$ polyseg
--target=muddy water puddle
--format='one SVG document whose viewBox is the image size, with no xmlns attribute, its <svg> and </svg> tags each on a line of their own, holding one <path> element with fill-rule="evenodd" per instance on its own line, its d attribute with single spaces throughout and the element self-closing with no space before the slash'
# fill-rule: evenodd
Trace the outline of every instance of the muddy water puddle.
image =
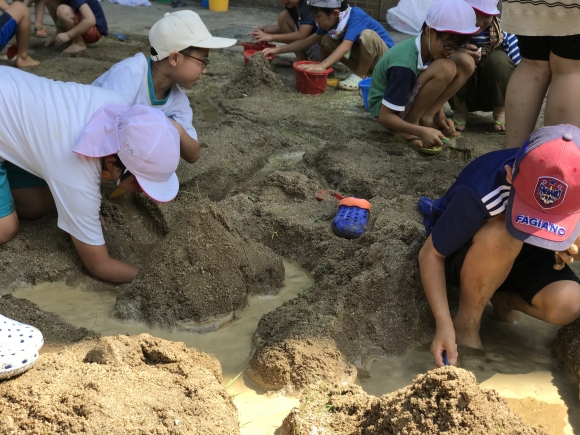
<svg viewBox="0 0 580 435">
<path fill-rule="evenodd" d="M 558 327 L 546 323 L 525 315 L 518 324 L 513 325 L 495 320 L 491 306 L 485 311 L 482 323 L 481 336 L 486 352 L 460 348 L 458 365 L 472 372 L 482 387 L 496 390 L 508 403 L 511 410 L 515 412 L 528 424 L 541 428 L 550 435 L 563 435 L 580 434 L 580 403 L 578 395 L 578 386 L 572 383 L 558 368 L 551 351 Z M 409 385 L 417 375 L 434 368 L 433 359 L 428 344 L 407 352 L 400 357 L 391 359 L 377 359 L 370 362 L 366 368 L 370 376 L 357 380 L 367 393 L 379 396 L 391 392 Z"/>
<path fill-rule="evenodd" d="M 242 373 L 228 388 L 240 413 L 241 434 L 246 435 L 271 435 L 280 427 L 284 418 L 294 406 L 298 406 L 298 399 L 274 393 L 266 394 L 243 373 L 247 366 L 251 349 L 251 339 L 261 317 L 266 313 L 275 309 L 284 302 L 296 297 L 304 287 L 310 285 L 312 280 L 309 274 L 293 263 L 285 261 L 285 284 L 276 296 L 253 296 L 249 298 L 247 307 L 232 321 L 217 331 L 204 334 L 177 332 L 155 329 L 143 324 L 121 322 L 111 316 L 118 292 L 98 292 L 68 286 L 63 283 L 46 283 L 16 291 L 12 296 L 30 300 L 39 305 L 42 310 L 57 313 L 74 326 L 87 328 L 106 336 L 121 334 L 136 335 L 142 333 L 147 333 L 167 340 L 182 341 L 188 346 L 215 355 L 222 365 L 224 384 L 227 384 L 239 374 Z"/>
</svg>

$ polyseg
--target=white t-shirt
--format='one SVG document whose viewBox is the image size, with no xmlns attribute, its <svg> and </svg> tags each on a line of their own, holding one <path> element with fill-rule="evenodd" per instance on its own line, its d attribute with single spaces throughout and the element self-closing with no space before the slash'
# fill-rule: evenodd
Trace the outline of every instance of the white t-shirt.
<svg viewBox="0 0 580 435">
<path fill-rule="evenodd" d="M 111 102 L 126 105 L 126 101 L 117 93 L 87 85 L 55 81 L 24 72 L 12 67 L 0 66 L 0 160 L 7 160 L 19 167 L 45 180 L 53 195 L 58 213 L 58 227 L 88 245 L 103 245 L 104 241 L 99 216 L 101 200 L 100 186 L 101 174 L 101 159 L 81 156 L 72 151 L 93 114 L 106 103 Z"/>
<path fill-rule="evenodd" d="M 141 53 L 126 59 L 114 65 L 105 73 L 94 81 L 92 85 L 112 90 L 123 96 L 131 105 L 138 104 L 151 106 L 161 110 L 164 114 L 180 124 L 193 139 L 197 141 L 198 137 L 195 129 L 192 125 L 193 113 L 188 98 L 178 85 L 173 85 L 166 100 L 156 100 L 149 64 L 150 60 Z"/>
</svg>

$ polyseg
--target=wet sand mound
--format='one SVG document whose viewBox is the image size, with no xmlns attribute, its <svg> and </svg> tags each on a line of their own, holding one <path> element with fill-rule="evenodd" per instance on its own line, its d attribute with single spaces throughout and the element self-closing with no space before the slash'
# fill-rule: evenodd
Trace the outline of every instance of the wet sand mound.
<svg viewBox="0 0 580 435">
<path fill-rule="evenodd" d="M 412 385 L 387 395 L 377 398 L 367 395 L 359 386 L 337 387 L 329 387 L 324 384 L 319 384 L 316 389 L 311 388 L 304 391 L 300 409 L 294 409 L 284 421 L 282 435 L 306 435 L 331 433 L 339 435 L 365 435 L 378 434 L 385 435 L 404 434 L 408 435 L 437 434 L 456 435 L 523 434 L 545 434 L 541 430 L 525 425 L 518 416 L 510 412 L 504 400 L 493 390 L 482 390 L 478 385 L 473 374 L 464 370 L 453 367 L 446 367 L 431 371 L 416 378 Z"/>
<path fill-rule="evenodd" d="M 0 433 L 51 435 L 56 433 L 93 434 L 221 434 L 238 433 L 237 411 L 229 394 L 220 384 L 222 368 L 214 357 L 185 347 L 184 343 L 174 343 L 143 334 L 135 337 L 120 336 L 103 338 L 96 343 L 86 342 L 71 346 L 60 352 L 42 355 L 36 367 L 19 377 L 0 383 Z"/>
<path fill-rule="evenodd" d="M 563 326 L 558 332 L 557 339 L 555 345 L 555 351 L 559 359 L 565 370 L 575 382 L 580 383 L 580 319 L 578 319 L 570 325 Z"/>
<path fill-rule="evenodd" d="M 285 87 L 282 81 L 273 71 L 268 61 L 263 53 L 257 53 L 249 59 L 248 65 L 223 88 L 223 93 L 226 98 L 234 99 L 247 97 L 257 93 L 262 90 L 271 90 L 284 91 Z"/>
<path fill-rule="evenodd" d="M 150 255 L 134 282 L 117 299 L 114 315 L 119 318 L 146 322 L 155 325 L 202 331 L 216 328 L 214 321 L 223 322 L 223 317 L 230 318 L 235 311 L 246 307 L 248 295 L 274 293 L 281 287 L 284 279 L 284 270 L 282 259 L 267 248 L 239 234 L 223 209 L 208 201 L 197 203 L 185 209 L 181 221 Z M 208 321 L 207 325 L 199 324 Z"/>
<path fill-rule="evenodd" d="M 354 366 L 345 361 L 340 352 L 332 341 L 314 340 L 301 341 L 289 339 L 273 347 L 262 348 L 253 357 L 250 363 L 250 368 L 247 373 L 255 381 L 267 389 L 280 389 L 289 385 L 299 388 L 303 388 L 321 378 L 338 382 L 352 383 L 356 378 L 357 372 Z"/>
</svg>

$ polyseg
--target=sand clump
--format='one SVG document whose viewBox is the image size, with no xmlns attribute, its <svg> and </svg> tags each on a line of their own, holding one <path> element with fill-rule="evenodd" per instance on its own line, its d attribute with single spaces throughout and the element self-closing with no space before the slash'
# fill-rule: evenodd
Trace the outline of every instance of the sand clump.
<svg viewBox="0 0 580 435">
<path fill-rule="evenodd" d="M 575 382 L 580 383 L 580 319 L 576 319 L 576 321 L 559 329 L 555 345 L 555 352 L 564 369 L 567 373 Z"/>
<path fill-rule="evenodd" d="M 416 378 L 412 385 L 378 398 L 365 394 L 359 386 L 331 386 L 321 383 L 304 391 L 300 408 L 295 408 L 284 420 L 282 435 L 307 435 L 332 433 L 338 435 L 393 435 L 397 434 L 414 435 L 430 434 L 463 435 L 515 434 L 519 435 L 546 434 L 541 430 L 525 425 L 519 417 L 509 411 L 507 404 L 494 390 L 482 390 L 478 385 L 474 375 L 465 370 L 452 367 L 446 367 L 433 370 Z"/>
<path fill-rule="evenodd" d="M 336 346 L 332 341 L 314 340 L 295 340 L 289 339 L 275 346 L 260 349 L 252 358 L 247 373 L 251 378 L 266 389 L 281 389 L 287 386 L 298 388 L 303 388 L 321 379 L 331 382 L 338 382 L 351 383 L 355 381 L 357 373 L 356 368 L 346 361 Z"/>
<path fill-rule="evenodd" d="M 268 61 L 263 53 L 258 52 L 249 59 L 248 65 L 223 88 L 223 93 L 226 98 L 235 99 L 251 96 L 262 90 L 280 91 L 284 91 L 285 87 L 282 81 L 273 71 Z"/>
<path fill-rule="evenodd" d="M 221 208 L 208 201 L 197 203 L 185 209 L 181 220 L 150 255 L 133 283 L 117 298 L 114 315 L 119 318 L 136 321 L 142 321 L 155 325 L 203 332 L 218 328 L 216 324 L 231 319 L 235 311 L 245 308 L 248 296 L 254 294 L 271 294 L 278 291 L 284 280 L 284 266 L 281 258 L 269 249 L 248 238 L 242 237 L 235 229 L 226 212 Z"/>
<path fill-rule="evenodd" d="M 86 341 L 69 347 L 57 353 L 44 354 L 34 368 L 20 376 L 0 384 L 0 433 L 20 435 L 31 434 L 43 435 L 62 434 L 177 434 L 239 434 L 237 411 L 228 392 L 221 385 L 221 367 L 214 357 L 185 347 L 184 343 L 174 343 L 143 334 L 135 337 L 121 336 L 104 338 L 97 342 Z"/>
</svg>

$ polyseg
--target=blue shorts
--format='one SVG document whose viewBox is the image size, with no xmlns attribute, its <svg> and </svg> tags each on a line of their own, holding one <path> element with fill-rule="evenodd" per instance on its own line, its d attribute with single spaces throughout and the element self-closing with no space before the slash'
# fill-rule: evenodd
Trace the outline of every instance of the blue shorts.
<svg viewBox="0 0 580 435">
<path fill-rule="evenodd" d="M 17 22 L 9 13 L 5 12 L 0 16 L 0 50 L 4 49 L 10 40 L 15 34 L 17 29 Z"/>
<path fill-rule="evenodd" d="M 42 179 L 16 166 L 9 162 L 5 161 L 0 163 L 0 218 L 7 216 L 12 213 L 15 209 L 13 197 L 11 193 L 11 189 L 39 187 L 47 186 L 47 183 Z"/>
</svg>

